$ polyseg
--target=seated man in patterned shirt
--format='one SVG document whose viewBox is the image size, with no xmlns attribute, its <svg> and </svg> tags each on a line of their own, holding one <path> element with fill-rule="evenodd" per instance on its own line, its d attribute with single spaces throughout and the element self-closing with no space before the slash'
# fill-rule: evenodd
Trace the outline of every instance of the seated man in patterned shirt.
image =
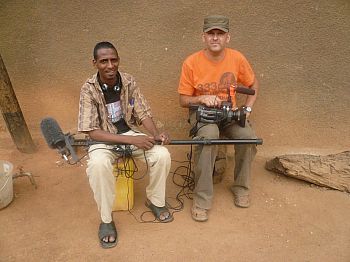
<svg viewBox="0 0 350 262">
<path fill-rule="evenodd" d="M 170 155 L 167 149 L 161 145 L 156 145 L 157 140 L 167 145 L 170 139 L 166 133 L 160 133 L 153 121 L 149 105 L 142 94 L 132 75 L 118 71 L 120 58 L 115 47 L 110 42 L 101 42 L 96 44 L 93 53 L 93 64 L 98 72 L 85 82 L 81 89 L 78 122 L 78 131 L 87 133 L 93 141 L 107 142 L 90 146 L 88 166 L 86 171 L 101 218 L 101 223 L 99 229 L 99 237 L 101 246 L 105 248 L 114 247 L 117 243 L 117 233 L 112 216 L 112 211 L 115 195 L 115 178 L 113 174 L 113 164 L 117 156 L 111 149 L 111 144 L 130 144 L 133 150 L 131 155 L 135 158 L 142 160 L 148 164 L 150 181 L 146 189 L 147 199 L 146 203 L 158 221 L 166 223 L 173 220 L 173 216 L 165 206 L 165 196 L 166 180 L 169 173 L 171 162 Z M 140 133 L 134 127 L 141 123 L 150 135 Z"/>
</svg>

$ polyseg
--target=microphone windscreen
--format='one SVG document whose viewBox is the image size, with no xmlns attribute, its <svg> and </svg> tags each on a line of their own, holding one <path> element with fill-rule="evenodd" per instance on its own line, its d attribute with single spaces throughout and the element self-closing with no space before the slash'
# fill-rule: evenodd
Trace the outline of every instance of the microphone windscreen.
<svg viewBox="0 0 350 262">
<path fill-rule="evenodd" d="M 49 117 L 45 118 L 41 121 L 41 131 L 49 147 L 54 149 L 66 147 L 65 139 L 64 135 L 60 127 L 55 119 Z"/>
<path fill-rule="evenodd" d="M 254 95 L 255 94 L 255 90 L 250 88 L 242 87 L 237 87 L 236 86 L 235 91 L 238 93 L 250 95 Z"/>
</svg>

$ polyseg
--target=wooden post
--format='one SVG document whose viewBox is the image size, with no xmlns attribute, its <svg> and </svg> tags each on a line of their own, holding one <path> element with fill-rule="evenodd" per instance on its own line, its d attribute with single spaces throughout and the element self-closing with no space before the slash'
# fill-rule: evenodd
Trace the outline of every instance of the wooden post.
<svg viewBox="0 0 350 262">
<path fill-rule="evenodd" d="M 26 153 L 32 153 L 36 151 L 36 148 L 34 144 L 25 121 L 21 110 L 8 75 L 8 74 L 0 53 L 0 108 L 8 129 L 15 144 L 19 151 Z"/>
</svg>

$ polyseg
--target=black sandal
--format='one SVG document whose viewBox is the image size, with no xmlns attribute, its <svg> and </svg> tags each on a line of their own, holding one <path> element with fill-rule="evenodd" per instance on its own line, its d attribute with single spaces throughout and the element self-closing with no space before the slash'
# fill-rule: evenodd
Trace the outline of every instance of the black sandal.
<svg viewBox="0 0 350 262">
<path fill-rule="evenodd" d="M 102 248 L 111 248 L 117 245 L 118 240 L 117 236 L 118 237 L 117 231 L 115 226 L 114 221 L 113 221 L 109 223 L 105 223 L 101 222 L 99 229 L 98 235 L 100 242 Z M 111 236 L 115 238 L 115 241 L 111 242 L 106 242 L 102 240 L 106 237 L 110 237 Z"/>
<path fill-rule="evenodd" d="M 173 215 L 170 212 L 166 206 L 162 207 L 155 206 L 150 200 L 147 200 L 145 204 L 152 212 L 156 219 L 158 221 L 162 223 L 167 223 L 173 221 L 174 219 Z M 166 217 L 166 212 L 169 215 L 167 216 Z M 162 215 L 163 217 L 163 218 L 161 217 Z"/>
</svg>

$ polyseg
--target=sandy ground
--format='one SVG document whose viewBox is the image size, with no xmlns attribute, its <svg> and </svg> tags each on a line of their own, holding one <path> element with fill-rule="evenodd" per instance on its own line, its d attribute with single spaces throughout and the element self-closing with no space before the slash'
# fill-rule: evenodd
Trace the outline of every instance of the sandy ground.
<svg viewBox="0 0 350 262">
<path fill-rule="evenodd" d="M 281 149 L 261 147 L 253 166 L 252 191 L 252 206 L 247 209 L 236 208 L 233 204 L 232 196 L 228 188 L 233 179 L 230 175 L 232 168 L 228 167 L 223 181 L 215 186 L 214 204 L 207 223 L 199 223 L 192 220 L 190 214 L 191 200 L 185 199 L 184 209 L 174 214 L 175 219 L 171 224 L 140 223 L 140 215 L 147 210 L 144 204 L 145 196 L 144 187 L 147 182 L 147 177 L 134 183 L 135 205 L 132 211 L 137 220 L 127 211 L 114 212 L 114 217 L 119 234 L 119 242 L 116 248 L 105 250 L 99 246 L 97 235 L 99 218 L 85 173 L 85 167 L 80 165 L 75 166 L 63 165 L 58 154 L 47 147 L 41 138 L 37 140 L 38 152 L 34 154 L 22 154 L 14 149 L 0 148 L 0 160 L 4 158 L 34 175 L 38 188 L 34 188 L 26 177 L 14 179 L 14 200 L 7 208 L 0 210 L 0 261 L 96 261 L 100 260 L 109 261 L 119 260 L 124 261 L 303 261 L 350 261 L 350 223 L 349 194 L 314 186 L 304 182 L 280 176 L 265 170 L 264 165 L 271 152 L 277 153 Z M 189 148 L 169 146 L 174 161 L 183 161 Z M 174 203 L 172 199 L 179 190 L 169 178 L 168 192 L 169 202 Z M 11 140 L 3 138 L 1 145 L 11 145 Z M 139 162 L 141 176 L 145 170 Z M 173 171 L 180 163 L 173 162 Z M 143 219 L 151 219 L 148 213 Z M 233 153 L 229 151 L 230 161 Z"/>
</svg>

